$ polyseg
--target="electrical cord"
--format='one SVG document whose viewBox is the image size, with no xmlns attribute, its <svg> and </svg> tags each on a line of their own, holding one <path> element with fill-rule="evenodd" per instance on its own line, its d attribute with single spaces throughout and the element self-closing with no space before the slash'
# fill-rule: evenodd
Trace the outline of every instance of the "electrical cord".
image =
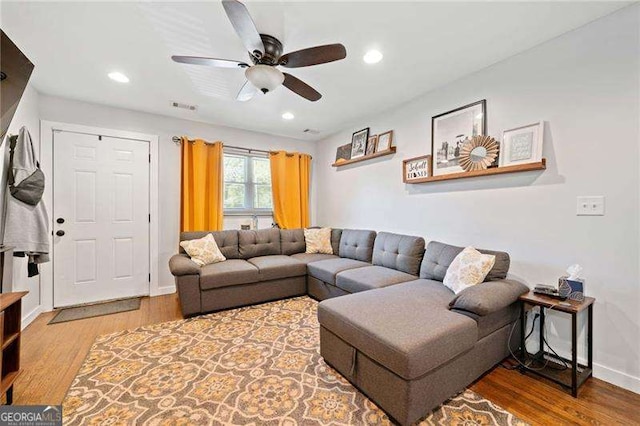
<svg viewBox="0 0 640 426">
<path fill-rule="evenodd" d="M 517 320 L 512 327 L 509 336 L 508 348 L 511 355 L 519 365 L 526 369 L 533 371 L 541 371 L 548 367 L 557 370 L 563 371 L 569 368 L 569 367 L 565 360 L 558 355 L 548 342 L 546 337 L 548 333 L 546 321 L 543 327 L 542 340 L 543 348 L 546 346 L 553 354 L 556 360 L 562 363 L 562 367 L 556 367 L 549 363 L 549 358 L 543 355 L 545 361 L 543 366 L 539 368 L 532 367 L 533 362 L 535 362 L 535 358 L 529 361 L 525 360 L 523 361 L 518 358 L 514 353 L 510 343 L 512 339 L 515 328 L 518 324 Z M 531 329 L 524 339 L 525 349 L 525 354 L 529 354 L 526 350 L 526 341 L 532 334 L 534 332 L 536 320 L 540 317 L 540 313 L 536 313 L 532 323 Z M 519 367 L 508 368 L 510 367 L 502 367 L 512 370 Z M 554 309 L 555 305 L 547 307 L 552 310 Z"/>
<path fill-rule="evenodd" d="M 540 371 L 545 369 L 549 361 L 549 360 L 545 358 L 545 362 L 543 366 L 539 368 L 535 368 L 530 365 L 535 361 L 533 360 L 529 361 L 525 360 L 524 362 L 519 359 L 514 353 L 510 343 L 512 339 L 515 328 L 518 324 L 518 321 L 515 321 L 512 327 L 509 335 L 508 346 L 510 354 L 515 359 L 518 364 L 528 370 L 535 371 Z M 535 321 L 539 318 L 540 314 L 536 313 L 534 318 L 530 332 L 525 336 L 524 343 L 525 347 L 523 348 L 526 355 L 528 353 L 526 350 L 526 340 L 530 337 L 533 332 L 535 328 Z M 545 326 L 546 329 L 546 323 Z"/>
<path fill-rule="evenodd" d="M 561 371 L 567 370 L 569 367 L 565 360 L 557 354 L 557 352 L 551 347 L 552 346 L 548 343 L 546 335 L 547 337 L 546 323 L 545 325 L 545 329 L 543 335 L 543 342 L 550 351 L 554 354 L 556 361 L 559 361 L 562 365 L 562 367 L 556 367 L 550 364 L 550 368 Z M 556 305 L 554 304 L 549 307 L 549 309 L 553 310 L 554 309 Z"/>
</svg>

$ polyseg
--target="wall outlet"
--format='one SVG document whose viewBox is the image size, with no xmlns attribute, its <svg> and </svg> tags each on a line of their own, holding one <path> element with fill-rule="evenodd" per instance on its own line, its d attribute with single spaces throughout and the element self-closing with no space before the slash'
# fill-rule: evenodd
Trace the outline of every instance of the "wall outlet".
<svg viewBox="0 0 640 426">
<path fill-rule="evenodd" d="M 605 200 L 604 196 L 577 196 L 577 210 L 576 214 L 579 216 L 603 216 L 605 213 Z"/>
</svg>

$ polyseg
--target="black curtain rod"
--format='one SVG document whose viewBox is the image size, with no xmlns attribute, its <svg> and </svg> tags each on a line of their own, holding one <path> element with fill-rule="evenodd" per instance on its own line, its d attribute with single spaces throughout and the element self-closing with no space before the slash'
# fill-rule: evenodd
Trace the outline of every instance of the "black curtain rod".
<svg viewBox="0 0 640 426">
<path fill-rule="evenodd" d="M 250 153 L 255 152 L 257 152 L 269 154 L 275 153 L 277 151 L 272 151 L 256 149 L 232 146 L 224 144 L 223 143 L 223 147 L 232 149 L 246 151 Z M 182 138 L 177 136 L 173 136 L 175 137 L 172 137 L 172 141 L 177 144 L 181 144 Z M 192 143 L 196 141 L 192 139 L 191 139 L 187 139 L 187 141 Z M 293 154 L 288 153 L 287 156 L 292 156 Z"/>
<path fill-rule="evenodd" d="M 259 152 L 269 154 L 271 151 L 257 149 L 253 149 L 241 147 L 238 147 L 224 144 L 223 147 L 237 150 L 241 150 L 249 152 L 249 153 L 254 152 Z M 182 138 L 177 136 L 172 137 L 172 141 L 178 144 L 181 143 Z M 189 139 L 187 141 L 192 143 L 196 141 L 195 140 Z"/>
</svg>

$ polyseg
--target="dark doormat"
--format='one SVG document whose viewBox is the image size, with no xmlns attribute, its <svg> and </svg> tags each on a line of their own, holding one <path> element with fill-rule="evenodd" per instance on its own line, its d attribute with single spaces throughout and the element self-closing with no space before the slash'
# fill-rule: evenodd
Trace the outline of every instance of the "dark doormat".
<svg viewBox="0 0 640 426">
<path fill-rule="evenodd" d="M 126 299 L 102 303 L 66 308 L 60 310 L 48 324 L 53 324 L 77 320 L 129 311 L 140 309 L 140 298 L 132 298 L 130 299 Z"/>
</svg>

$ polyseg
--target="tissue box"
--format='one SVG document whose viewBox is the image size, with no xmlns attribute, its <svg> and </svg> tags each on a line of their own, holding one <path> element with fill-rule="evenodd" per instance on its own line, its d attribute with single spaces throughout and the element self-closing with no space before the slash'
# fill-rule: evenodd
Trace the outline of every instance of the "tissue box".
<svg viewBox="0 0 640 426">
<path fill-rule="evenodd" d="M 584 280 L 580 279 L 574 280 L 569 279 L 567 276 L 562 276 L 564 277 L 559 278 L 559 284 L 558 286 L 559 292 L 562 297 L 566 297 L 571 300 L 580 301 L 584 301 Z"/>
</svg>

